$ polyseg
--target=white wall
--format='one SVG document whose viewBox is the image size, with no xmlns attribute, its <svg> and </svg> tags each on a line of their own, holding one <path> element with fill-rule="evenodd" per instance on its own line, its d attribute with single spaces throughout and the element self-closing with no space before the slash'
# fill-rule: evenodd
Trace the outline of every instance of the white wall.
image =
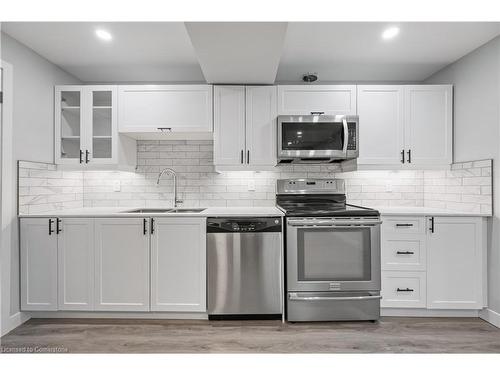
<svg viewBox="0 0 500 375">
<path fill-rule="evenodd" d="M 13 151 L 12 159 L 13 177 L 10 182 L 4 181 L 4 189 L 10 187 L 13 199 L 9 202 L 3 202 L 2 210 L 10 210 L 10 222 L 2 222 L 3 227 L 9 226 L 2 236 L 11 235 L 1 253 L 2 279 L 2 288 L 1 292 L 2 304 L 1 319 L 2 335 L 20 322 L 19 305 L 19 259 L 16 208 L 16 185 L 15 164 L 17 160 L 34 160 L 48 162 L 53 162 L 54 158 L 53 153 L 54 132 L 53 119 L 53 86 L 59 84 L 77 84 L 81 82 L 6 34 L 1 33 L 1 59 L 11 64 L 13 68 Z"/>
<path fill-rule="evenodd" d="M 488 251 L 488 268 L 489 308 L 495 312 L 500 314 L 500 198 L 500 135 L 500 37 L 498 37 L 428 78 L 425 83 L 454 84 L 454 161 L 458 162 L 490 158 L 494 159 L 493 167 L 494 205 L 494 215 L 490 223 Z"/>
</svg>

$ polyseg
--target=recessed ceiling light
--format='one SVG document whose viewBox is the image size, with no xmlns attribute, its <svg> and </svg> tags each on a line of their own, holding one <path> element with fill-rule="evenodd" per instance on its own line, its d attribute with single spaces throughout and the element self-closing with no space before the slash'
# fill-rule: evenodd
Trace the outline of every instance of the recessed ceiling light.
<svg viewBox="0 0 500 375">
<path fill-rule="evenodd" d="M 100 39 L 106 41 L 111 41 L 113 37 L 112 36 L 109 32 L 103 29 L 97 29 L 95 32 L 96 36 Z"/>
<path fill-rule="evenodd" d="M 392 39 L 398 35 L 400 30 L 399 27 L 394 26 L 386 29 L 382 34 L 382 38 L 386 40 Z"/>
</svg>

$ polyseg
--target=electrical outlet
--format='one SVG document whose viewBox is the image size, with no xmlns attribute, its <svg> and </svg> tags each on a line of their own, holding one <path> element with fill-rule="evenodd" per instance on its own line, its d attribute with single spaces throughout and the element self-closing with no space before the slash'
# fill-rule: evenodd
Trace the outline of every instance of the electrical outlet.
<svg viewBox="0 0 500 375">
<path fill-rule="evenodd" d="M 393 190 L 393 188 L 392 181 L 387 181 L 386 184 L 385 191 L 388 192 L 392 192 Z"/>
<path fill-rule="evenodd" d="M 113 183 L 113 190 L 114 192 L 118 192 L 121 191 L 121 184 L 120 180 L 114 180 Z"/>
<path fill-rule="evenodd" d="M 251 179 L 247 181 L 247 187 L 248 191 L 255 191 L 255 180 Z"/>
</svg>

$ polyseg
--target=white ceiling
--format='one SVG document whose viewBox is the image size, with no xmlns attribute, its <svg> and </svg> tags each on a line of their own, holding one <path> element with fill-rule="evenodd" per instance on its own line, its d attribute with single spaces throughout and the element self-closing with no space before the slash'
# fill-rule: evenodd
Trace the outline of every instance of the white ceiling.
<svg viewBox="0 0 500 375">
<path fill-rule="evenodd" d="M 277 81 L 296 81 L 301 79 L 301 74 L 308 71 L 317 72 L 321 81 L 421 81 L 485 43 L 500 33 L 500 23 L 479 23 L 469 22 L 451 23 L 445 22 L 429 23 L 334 23 L 289 23 L 277 77 Z M 383 40 L 380 35 L 386 27 L 396 25 L 400 27 L 400 34 L 392 40 Z"/>
<path fill-rule="evenodd" d="M 136 22 L 99 23 L 89 22 L 3 22 L 1 26 L 3 31 L 78 78 L 84 82 L 169 81 L 205 81 L 183 22 Z M 96 38 L 94 33 L 99 27 L 108 30 L 113 36 L 112 42 L 104 42 Z"/>
<path fill-rule="evenodd" d="M 290 22 L 287 27 L 282 23 L 254 24 L 243 33 L 244 38 L 237 38 L 242 25 L 237 23 L 212 23 L 210 27 L 189 23 L 190 35 L 182 22 L 145 23 L 100 23 L 12 22 L 1 24 L 3 31 L 85 82 L 168 82 L 271 83 L 276 73 L 277 62 L 280 57 L 276 80 L 280 82 L 299 82 L 302 74 L 309 71 L 318 72 L 320 81 L 420 81 L 500 34 L 500 23 L 400 23 L 401 32 L 393 41 L 383 41 L 379 35 L 389 23 L 304 23 Z M 115 36 L 112 42 L 106 43 L 95 38 L 94 32 L 99 26 L 108 30 Z M 218 32 L 203 35 L 209 28 Z M 271 30 L 265 25 L 281 25 Z M 253 36 L 248 33 L 251 28 L 255 31 Z"/>
<path fill-rule="evenodd" d="M 213 22 L 188 22 L 186 26 L 207 83 L 237 83 L 242 82 L 252 84 L 270 84 L 274 83 L 281 55 L 287 27 L 287 22 L 268 22 L 264 23 L 240 22 L 217 23 Z"/>
</svg>

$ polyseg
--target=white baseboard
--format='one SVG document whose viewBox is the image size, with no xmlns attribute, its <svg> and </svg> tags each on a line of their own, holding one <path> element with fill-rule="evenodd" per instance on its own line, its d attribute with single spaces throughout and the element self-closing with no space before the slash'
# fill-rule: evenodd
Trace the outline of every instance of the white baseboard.
<svg viewBox="0 0 500 375">
<path fill-rule="evenodd" d="M 497 327 L 500 328 L 500 313 L 499 313 L 487 308 L 484 309 L 479 312 L 479 316 L 480 318 Z"/>
<path fill-rule="evenodd" d="M 88 312 L 66 311 L 57 311 L 45 312 L 39 311 L 41 312 L 30 312 L 32 318 L 93 318 L 98 319 L 102 318 L 127 319 L 185 319 L 208 320 L 208 313 L 186 313 L 164 312 Z"/>
<path fill-rule="evenodd" d="M 31 318 L 30 314 L 25 313 L 21 312 L 17 312 L 9 317 L 6 322 L 3 322 L 2 327 L 2 331 L 0 336 L 4 336 L 5 335 L 28 320 Z"/>
<path fill-rule="evenodd" d="M 405 317 L 479 317 L 479 310 L 459 310 L 443 309 L 435 310 L 420 308 L 381 308 L 381 316 Z"/>
</svg>

